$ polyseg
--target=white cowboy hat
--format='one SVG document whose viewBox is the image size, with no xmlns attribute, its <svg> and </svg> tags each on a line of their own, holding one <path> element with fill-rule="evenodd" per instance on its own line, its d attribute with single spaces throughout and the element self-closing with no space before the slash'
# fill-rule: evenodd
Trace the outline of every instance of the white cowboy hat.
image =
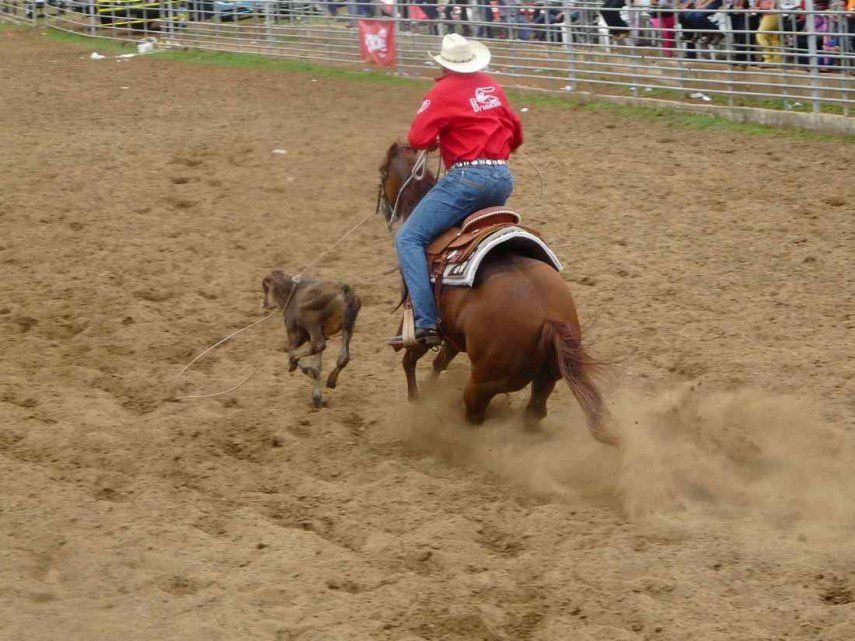
<svg viewBox="0 0 855 641">
<path fill-rule="evenodd" d="M 434 61 L 449 70 L 461 73 L 473 73 L 484 68 L 489 64 L 491 57 L 489 49 L 478 41 L 468 40 L 456 33 L 444 35 L 440 54 L 431 56 Z"/>
</svg>

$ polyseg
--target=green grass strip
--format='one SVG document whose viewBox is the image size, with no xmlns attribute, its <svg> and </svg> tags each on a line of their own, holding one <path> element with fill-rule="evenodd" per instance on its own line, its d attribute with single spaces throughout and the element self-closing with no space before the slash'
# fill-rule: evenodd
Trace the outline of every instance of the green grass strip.
<svg viewBox="0 0 855 641">
<path fill-rule="evenodd" d="M 613 103 L 606 99 L 598 100 L 596 96 L 582 99 L 570 95 L 560 96 L 513 90 L 507 94 L 517 103 L 538 106 L 606 111 L 622 117 L 651 120 L 670 126 L 698 130 L 717 130 L 752 136 L 779 136 L 817 142 L 855 142 L 855 135 L 825 133 L 811 130 L 733 121 L 722 116 L 686 112 L 664 106 Z M 368 82 L 401 87 L 429 87 L 429 80 L 396 76 L 389 72 L 357 70 L 257 54 L 185 49 L 158 52 L 157 58 L 172 61 L 279 72 L 309 74 L 317 78 L 355 82 Z M 94 50 L 124 52 L 135 49 L 135 44 L 103 39 L 94 40 L 90 36 L 48 29 L 48 37 L 59 42 L 85 46 Z"/>
</svg>

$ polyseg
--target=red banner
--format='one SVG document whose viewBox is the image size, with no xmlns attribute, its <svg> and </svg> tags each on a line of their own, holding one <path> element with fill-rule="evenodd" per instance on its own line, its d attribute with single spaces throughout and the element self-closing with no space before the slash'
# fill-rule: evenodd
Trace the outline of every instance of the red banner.
<svg viewBox="0 0 855 641">
<path fill-rule="evenodd" d="M 372 61 L 379 66 L 395 67 L 396 61 L 394 27 L 392 21 L 380 20 L 358 20 L 358 26 L 361 52 L 363 60 Z"/>
</svg>

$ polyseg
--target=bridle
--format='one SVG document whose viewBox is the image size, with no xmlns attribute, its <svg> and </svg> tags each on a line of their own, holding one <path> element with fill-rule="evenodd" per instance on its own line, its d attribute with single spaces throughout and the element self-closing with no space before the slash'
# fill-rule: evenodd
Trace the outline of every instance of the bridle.
<svg viewBox="0 0 855 641">
<path fill-rule="evenodd" d="M 391 222 L 393 215 L 393 208 L 386 195 L 385 184 L 389 174 L 388 165 L 381 173 L 380 181 L 378 189 L 377 203 L 375 211 L 375 214 L 383 216 L 387 221 L 387 227 L 391 229 Z"/>
<path fill-rule="evenodd" d="M 428 153 L 426 150 L 419 151 L 409 177 L 399 189 L 395 198 L 394 204 L 389 201 L 385 187 L 392 162 L 392 157 L 382 171 L 378 191 L 377 203 L 375 213 L 383 215 L 387 220 L 387 228 L 391 229 L 393 225 L 398 219 L 398 207 L 401 196 L 407 187 L 414 181 L 418 182 L 425 178 Z"/>
</svg>

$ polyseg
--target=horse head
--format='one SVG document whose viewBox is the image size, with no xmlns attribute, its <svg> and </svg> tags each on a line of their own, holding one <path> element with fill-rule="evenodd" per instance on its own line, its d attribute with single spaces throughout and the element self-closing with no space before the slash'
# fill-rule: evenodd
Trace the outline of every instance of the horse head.
<svg viewBox="0 0 855 641">
<path fill-rule="evenodd" d="M 405 220 L 421 199 L 437 182 L 433 173 L 426 169 L 421 177 L 414 174 L 419 154 L 411 147 L 402 143 L 394 142 L 387 151 L 385 159 L 379 168 L 380 182 L 378 190 L 377 213 L 382 213 L 389 227 L 397 220 Z"/>
</svg>

